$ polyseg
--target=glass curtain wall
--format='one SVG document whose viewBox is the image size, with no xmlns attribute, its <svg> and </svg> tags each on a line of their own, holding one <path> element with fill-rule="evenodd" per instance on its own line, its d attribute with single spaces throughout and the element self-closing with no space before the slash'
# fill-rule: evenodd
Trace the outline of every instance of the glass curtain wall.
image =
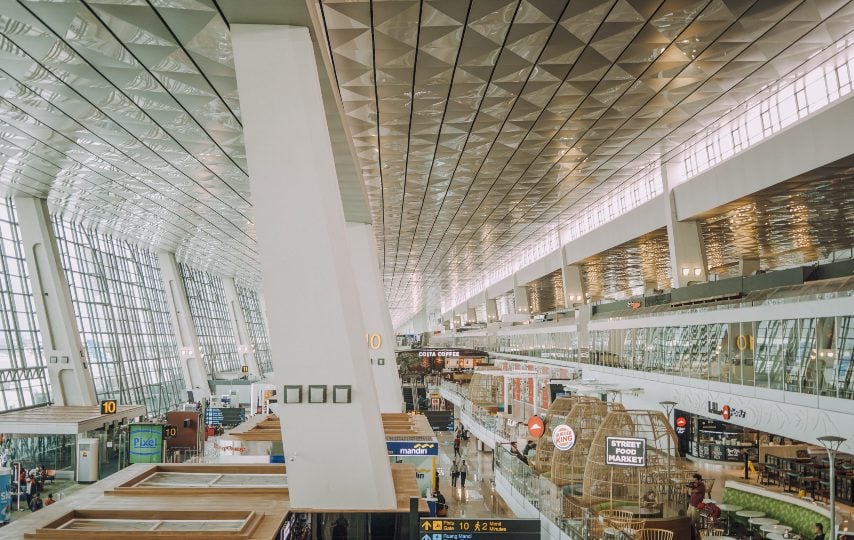
<svg viewBox="0 0 854 540">
<path fill-rule="evenodd" d="M 48 380 L 31 289 L 28 279 L 28 271 L 24 257 L 14 205 L 11 199 L 3 198 L 0 202 L 0 385 L 0 411 L 50 402 Z"/>
<path fill-rule="evenodd" d="M 184 264 L 179 264 L 180 269 L 187 293 L 191 313 L 200 344 L 202 354 L 208 374 L 213 379 L 217 373 L 232 372 L 240 372 L 242 362 L 237 352 L 236 341 L 228 311 L 223 284 L 220 278 L 212 274 L 196 269 Z"/>
<path fill-rule="evenodd" d="M 186 387 L 179 364 L 177 345 L 170 318 L 156 255 L 152 252 L 105 235 L 96 233 L 79 224 L 72 224 L 54 217 L 54 224 L 63 266 L 70 286 L 73 306 L 93 378 L 98 399 L 117 399 L 121 403 L 145 405 L 149 415 L 160 415 L 182 403 L 182 392 Z"/>
<path fill-rule="evenodd" d="M 273 372 L 272 359 L 266 321 L 261 305 L 258 291 L 237 285 L 239 300 L 246 320 L 248 332 L 254 348 L 255 357 L 262 374 Z"/>
</svg>

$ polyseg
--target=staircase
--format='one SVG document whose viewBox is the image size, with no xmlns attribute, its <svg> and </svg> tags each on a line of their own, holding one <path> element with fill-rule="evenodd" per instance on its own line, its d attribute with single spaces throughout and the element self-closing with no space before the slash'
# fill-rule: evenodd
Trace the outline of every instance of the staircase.
<svg viewBox="0 0 854 540">
<path fill-rule="evenodd" d="M 423 411 L 434 431 L 453 431 L 455 426 L 454 421 L 453 411 L 433 410 Z"/>
</svg>

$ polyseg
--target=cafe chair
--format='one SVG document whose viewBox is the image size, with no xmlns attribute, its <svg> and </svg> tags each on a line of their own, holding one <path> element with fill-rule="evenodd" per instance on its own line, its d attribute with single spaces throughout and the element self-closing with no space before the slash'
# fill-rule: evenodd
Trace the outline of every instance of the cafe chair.
<svg viewBox="0 0 854 540">
<path fill-rule="evenodd" d="M 674 533 L 671 531 L 660 529 L 641 529 L 635 537 L 636 540 L 674 540 Z"/>
<path fill-rule="evenodd" d="M 626 510 L 612 509 L 606 509 L 599 512 L 598 511 L 598 515 L 610 521 L 616 518 L 625 520 L 627 519 L 631 519 L 633 516 L 632 512 Z"/>
</svg>

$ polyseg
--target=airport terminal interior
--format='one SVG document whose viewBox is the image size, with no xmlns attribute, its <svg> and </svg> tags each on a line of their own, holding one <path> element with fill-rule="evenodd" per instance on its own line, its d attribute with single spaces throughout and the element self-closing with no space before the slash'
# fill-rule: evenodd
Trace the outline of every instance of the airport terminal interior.
<svg viewBox="0 0 854 540">
<path fill-rule="evenodd" d="M 0 0 L 0 539 L 7 540 L 484 540 L 854 540 L 854 0 Z"/>
</svg>

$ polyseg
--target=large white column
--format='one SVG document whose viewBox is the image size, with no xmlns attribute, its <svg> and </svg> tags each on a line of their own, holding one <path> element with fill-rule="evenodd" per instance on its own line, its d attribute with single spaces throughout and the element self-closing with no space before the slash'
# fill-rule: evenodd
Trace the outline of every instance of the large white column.
<svg viewBox="0 0 854 540">
<path fill-rule="evenodd" d="M 530 311 L 528 293 L 528 288 L 523 285 L 514 287 L 515 310 L 517 315 L 530 315 Z"/>
<path fill-rule="evenodd" d="M 487 320 L 488 323 L 494 323 L 499 321 L 499 317 L 497 303 L 496 299 L 491 299 L 487 298 L 486 302 Z"/>
<path fill-rule="evenodd" d="M 157 255 L 171 321 L 179 352 L 179 359 L 186 387 L 193 392 L 193 399 L 198 400 L 210 397 L 210 390 L 207 373 L 202 356 L 199 341 L 193 321 L 183 280 L 174 253 L 170 252 L 160 251 Z"/>
<path fill-rule="evenodd" d="M 586 291 L 584 285 L 581 265 L 564 265 L 562 268 L 562 273 L 563 289 L 566 307 L 570 308 L 577 304 L 583 304 L 586 300 Z"/>
<path fill-rule="evenodd" d="M 292 507 L 326 510 L 388 510 L 396 507 L 395 494 L 364 333 L 364 326 L 347 243 L 343 212 L 311 38 L 306 27 L 237 24 L 230 26 L 251 184 L 251 192 L 268 315 L 275 381 L 281 392 L 279 407 Z M 332 403 L 333 385 L 350 385 L 351 403 Z M 311 384 L 327 388 L 327 403 L 308 403 Z M 284 384 L 302 388 L 302 402 L 285 402 Z"/>
<path fill-rule="evenodd" d="M 34 304 L 45 354 L 53 404 L 64 406 L 89 406 L 98 404 L 92 376 L 87 364 L 73 308 L 69 286 L 63 268 L 46 200 L 28 197 L 16 197 L 15 202 L 24 254 L 27 263 Z"/>
<path fill-rule="evenodd" d="M 263 376 L 257 361 L 254 351 L 254 346 L 248 331 L 248 327 L 243 310 L 241 306 L 235 282 L 233 278 L 222 277 L 222 281 L 224 289 L 225 299 L 228 310 L 233 332 L 237 341 L 237 349 L 241 362 L 241 366 L 248 366 L 250 374 L 259 379 Z"/>
<path fill-rule="evenodd" d="M 680 175 L 684 175 L 683 165 L 678 162 L 665 162 L 662 167 L 662 176 L 665 192 L 665 207 L 671 266 L 671 286 L 674 288 L 686 286 L 691 282 L 704 282 L 708 280 L 705 252 L 700 223 L 696 221 L 678 221 L 677 211 L 673 186 L 677 184 Z"/>
<path fill-rule="evenodd" d="M 362 223 L 347 223 L 347 230 L 353 274 L 356 281 L 365 328 L 366 338 L 380 410 L 384 413 L 398 413 L 404 411 L 401 383 L 396 361 L 396 347 L 395 334 L 386 301 L 378 264 L 377 253 L 373 232 L 371 225 Z"/>
</svg>

